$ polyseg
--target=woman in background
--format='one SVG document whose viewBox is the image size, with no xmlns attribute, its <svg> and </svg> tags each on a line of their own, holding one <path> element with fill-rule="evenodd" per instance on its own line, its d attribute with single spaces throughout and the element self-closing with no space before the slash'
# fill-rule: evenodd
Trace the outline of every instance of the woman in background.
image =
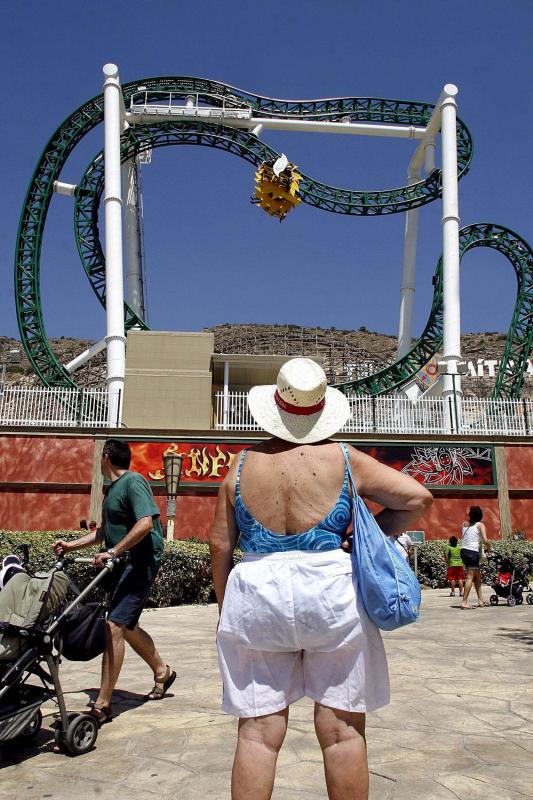
<svg viewBox="0 0 533 800">
<path fill-rule="evenodd" d="M 463 601 L 460 608 L 467 610 L 475 607 L 468 604 L 468 598 L 473 584 L 474 584 L 478 600 L 478 608 L 487 604 L 483 601 L 480 568 L 480 550 L 482 543 L 490 552 L 491 546 L 486 534 L 486 528 L 482 521 L 483 515 L 482 509 L 477 506 L 471 506 L 468 512 L 468 519 L 463 523 L 462 532 L 462 539 L 460 553 L 464 566 L 467 572 Z"/>
</svg>

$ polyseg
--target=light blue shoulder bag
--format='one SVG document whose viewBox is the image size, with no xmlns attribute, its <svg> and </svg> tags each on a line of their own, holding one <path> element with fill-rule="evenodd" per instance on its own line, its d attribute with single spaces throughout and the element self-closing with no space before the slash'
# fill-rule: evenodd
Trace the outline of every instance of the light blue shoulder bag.
<svg viewBox="0 0 533 800">
<path fill-rule="evenodd" d="M 384 534 L 371 513 L 357 492 L 350 468 L 348 451 L 342 446 L 348 468 L 352 494 L 353 532 L 352 561 L 354 575 L 357 577 L 358 589 L 369 617 L 380 629 L 389 631 L 414 622 L 418 619 L 421 602 L 420 586 L 414 573 L 407 562 L 397 550 L 392 539 Z"/>
</svg>

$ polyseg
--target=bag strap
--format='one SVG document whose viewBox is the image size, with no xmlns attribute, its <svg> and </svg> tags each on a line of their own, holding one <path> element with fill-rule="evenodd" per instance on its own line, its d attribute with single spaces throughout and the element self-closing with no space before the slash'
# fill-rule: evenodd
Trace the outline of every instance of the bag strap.
<svg viewBox="0 0 533 800">
<path fill-rule="evenodd" d="M 346 444 L 342 442 L 338 442 L 342 451 L 346 465 L 346 470 L 348 475 L 348 479 L 351 487 L 352 493 L 352 500 L 354 500 L 358 495 L 352 473 L 351 471 L 349 453 Z"/>
<path fill-rule="evenodd" d="M 356 516 L 358 512 L 358 498 L 359 496 L 355 484 L 351 470 L 348 448 L 345 443 L 339 442 L 345 460 L 347 473 L 352 495 L 351 499 L 352 515 L 352 536 L 354 535 L 356 527 Z"/>
</svg>

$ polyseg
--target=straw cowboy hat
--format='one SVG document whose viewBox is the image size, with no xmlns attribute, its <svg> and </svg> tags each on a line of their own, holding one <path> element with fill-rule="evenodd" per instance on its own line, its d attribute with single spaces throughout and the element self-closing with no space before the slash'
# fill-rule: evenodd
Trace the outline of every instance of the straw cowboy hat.
<svg viewBox="0 0 533 800">
<path fill-rule="evenodd" d="M 255 421 L 267 432 L 281 439 L 298 444 L 309 444 L 323 440 L 335 433 L 345 424 L 351 413 L 347 398 L 338 390 L 327 386 L 327 380 L 323 368 L 310 358 L 294 358 L 285 363 L 280 369 L 276 385 L 255 386 L 249 391 L 248 400 L 250 411 Z"/>
</svg>

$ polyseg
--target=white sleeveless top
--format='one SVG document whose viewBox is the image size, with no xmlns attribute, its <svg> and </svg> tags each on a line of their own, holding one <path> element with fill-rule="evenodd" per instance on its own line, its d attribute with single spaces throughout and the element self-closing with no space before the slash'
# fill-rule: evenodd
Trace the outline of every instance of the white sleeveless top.
<svg viewBox="0 0 533 800">
<path fill-rule="evenodd" d="M 464 549 L 475 551 L 477 552 L 482 538 L 481 534 L 476 524 L 468 526 L 463 526 L 463 530 L 461 546 Z"/>
</svg>

